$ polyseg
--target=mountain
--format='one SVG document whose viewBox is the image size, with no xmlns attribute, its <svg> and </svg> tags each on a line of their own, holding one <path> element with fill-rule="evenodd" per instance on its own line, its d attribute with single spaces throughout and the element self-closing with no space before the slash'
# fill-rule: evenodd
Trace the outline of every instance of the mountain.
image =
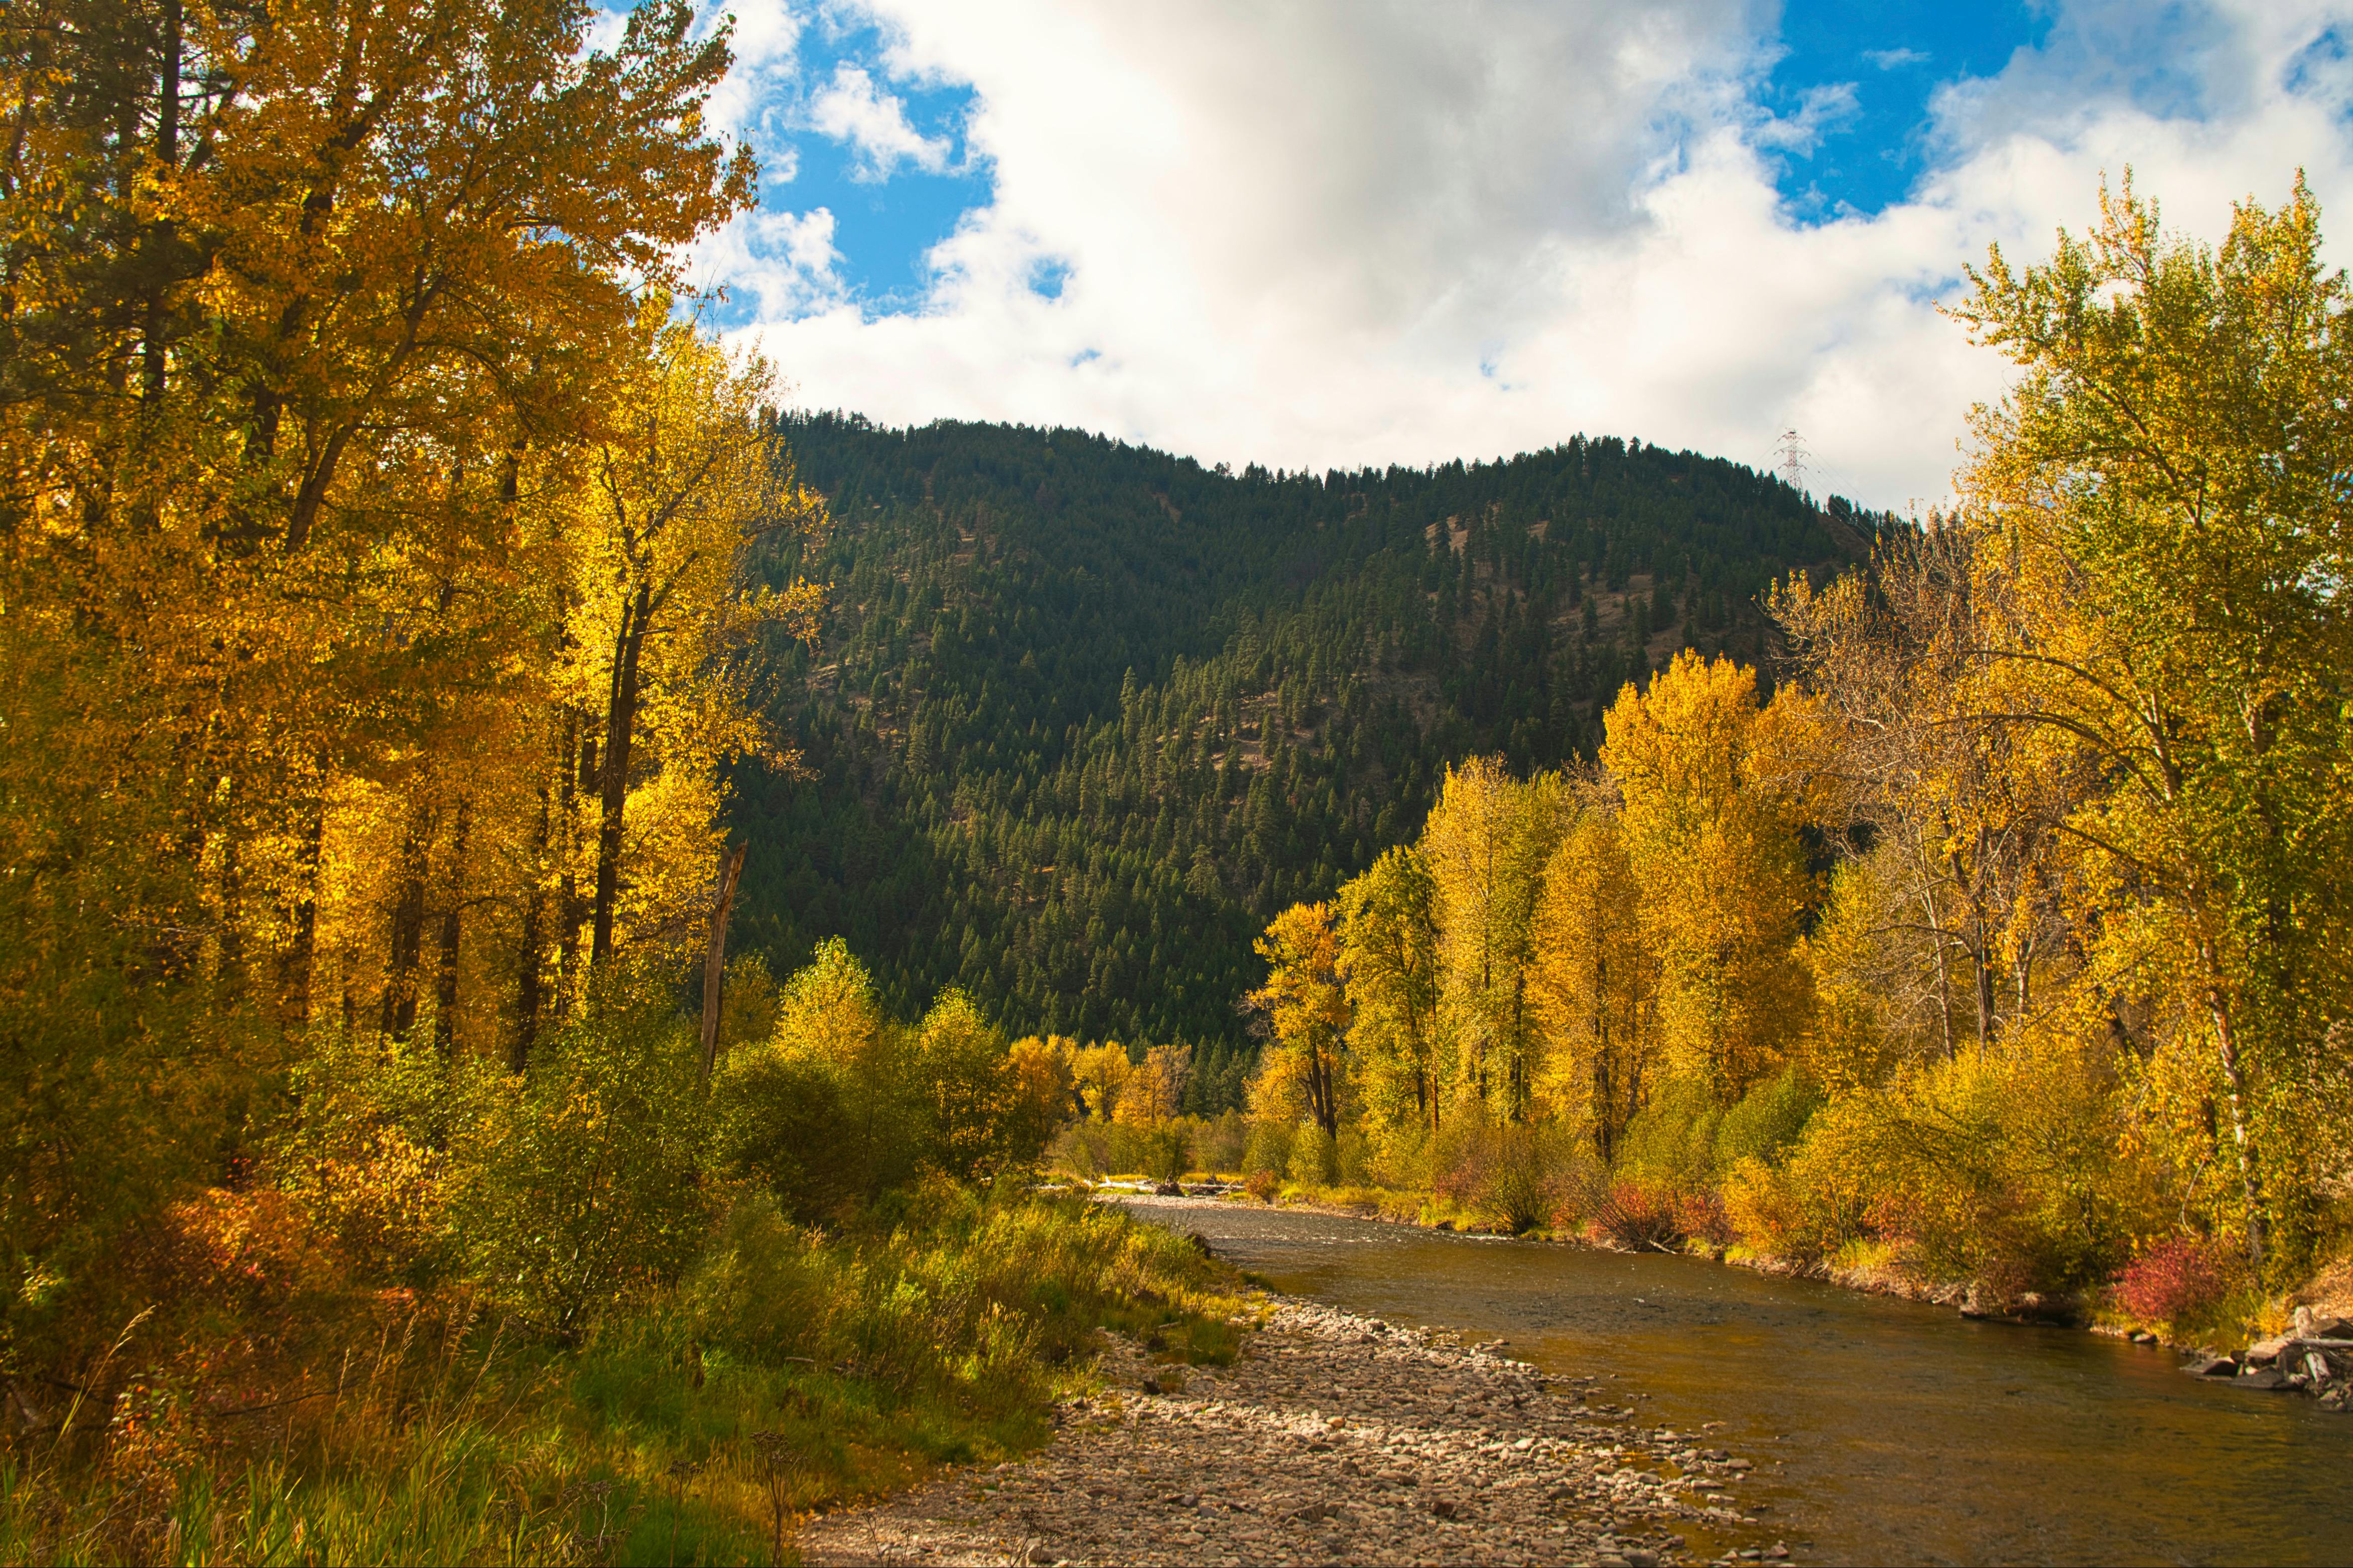
<svg viewBox="0 0 2353 1568">
<path fill-rule="evenodd" d="M 1724 460 L 1611 438 L 1583 438 L 1498 462 L 1316 475 L 1226 470 L 1078 431 L 957 423 L 894 430 L 831 413 L 779 421 L 805 480 L 827 496 L 837 526 L 807 557 L 778 551 L 764 563 L 776 581 L 800 571 L 833 585 L 823 647 L 773 647 L 771 718 L 801 746 L 806 777 L 748 763 L 734 777 L 733 828 L 751 842 L 735 930 L 779 970 L 803 963 L 815 941 L 844 935 L 902 1012 L 956 984 L 1010 1030 L 1196 1045 L 1195 1094 L 1211 1106 L 1237 1094 L 1248 1047 L 1235 1000 L 1261 976 L 1250 941 L 1289 902 L 1321 898 L 1417 828 L 1450 762 L 1496 752 L 1520 771 L 1590 755 L 1608 700 L 1686 645 L 1758 660 L 1773 637 L 1756 599 L 1778 575 L 1835 571 L 1894 521 L 1833 497 L 1822 509 L 1777 479 Z"/>
</svg>

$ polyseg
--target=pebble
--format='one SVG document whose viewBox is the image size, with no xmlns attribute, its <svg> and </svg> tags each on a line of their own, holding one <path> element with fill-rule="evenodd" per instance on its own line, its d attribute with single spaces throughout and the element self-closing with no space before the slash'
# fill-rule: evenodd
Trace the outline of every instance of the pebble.
<svg viewBox="0 0 2353 1568">
<path fill-rule="evenodd" d="M 1721 1450 L 1678 1452 L 1672 1478 L 1631 1447 L 1645 1436 L 1578 1400 L 1581 1389 L 1445 1332 L 1402 1329 L 1295 1299 L 1275 1297 L 1233 1366 L 1173 1368 L 1154 1363 L 1133 1340 L 1103 1334 L 1101 1392 L 1057 1409 L 1058 1436 L 1036 1456 L 986 1469 L 955 1469 L 897 1499 L 808 1521 L 797 1538 L 801 1561 L 810 1564 L 1151 1564 L 1314 1563 L 1593 1563 L 1657 1568 L 1690 1563 L 1677 1522 L 1700 1523 L 1721 1543 L 1730 1526 L 1754 1522 L 1722 1489 L 1745 1483 L 1747 1464 Z"/>
</svg>

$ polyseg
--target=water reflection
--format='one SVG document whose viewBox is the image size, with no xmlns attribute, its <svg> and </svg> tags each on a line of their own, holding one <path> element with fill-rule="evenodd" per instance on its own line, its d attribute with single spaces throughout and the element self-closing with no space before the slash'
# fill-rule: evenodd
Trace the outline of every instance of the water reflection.
<svg viewBox="0 0 2353 1568">
<path fill-rule="evenodd" d="M 1384 1318 L 1504 1335 L 1516 1354 L 1549 1371 L 1617 1377 L 1609 1395 L 1636 1406 L 1642 1426 L 1725 1422 L 1720 1441 L 1757 1460 L 1758 1479 L 1743 1494 L 1768 1505 L 1766 1526 L 1811 1560 L 1846 1563 L 2353 1563 L 2353 1417 L 2320 1411 L 2311 1401 L 2211 1385 L 2180 1375 L 2174 1353 L 2070 1331 L 1967 1322 L 1949 1310 L 1854 1294 L 1816 1282 L 1782 1280 L 1683 1258 L 1597 1253 L 1236 1205 L 1135 1205 L 1144 1216 L 1203 1233 L 1219 1252 L 1286 1290 Z"/>
</svg>

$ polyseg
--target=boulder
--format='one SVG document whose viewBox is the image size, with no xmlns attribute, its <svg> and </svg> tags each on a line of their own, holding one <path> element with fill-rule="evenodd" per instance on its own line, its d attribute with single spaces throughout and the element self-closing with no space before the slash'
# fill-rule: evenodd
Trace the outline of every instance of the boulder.
<svg viewBox="0 0 2353 1568">
<path fill-rule="evenodd" d="M 2292 1336 L 2274 1336 L 2257 1342 L 2249 1347 L 2242 1356 L 2243 1363 L 2253 1365 L 2267 1365 L 2273 1363 L 2281 1352 L 2295 1342 Z"/>
<path fill-rule="evenodd" d="M 2278 1390 L 2290 1386 L 2287 1377 L 2273 1367 L 2251 1365 L 2242 1369 L 2239 1376 L 2233 1380 L 2234 1385 L 2253 1390 Z"/>
<path fill-rule="evenodd" d="M 2239 1372 L 2238 1364 L 2232 1358 L 2225 1356 L 2198 1356 L 2186 1363 L 2181 1370 L 2192 1375 L 2205 1377 L 2234 1377 Z"/>
</svg>

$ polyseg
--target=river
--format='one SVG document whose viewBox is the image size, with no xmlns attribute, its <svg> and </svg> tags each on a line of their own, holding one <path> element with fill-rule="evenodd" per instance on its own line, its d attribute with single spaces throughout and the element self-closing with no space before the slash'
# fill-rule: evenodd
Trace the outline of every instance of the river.
<svg viewBox="0 0 2353 1568">
<path fill-rule="evenodd" d="M 2353 1563 L 2353 1415 L 2324 1412 L 2305 1398 L 2220 1387 L 2179 1373 L 2175 1352 L 2073 1331 L 1967 1321 L 1953 1311 L 1676 1257 L 1605 1253 L 1238 1205 L 1135 1205 L 1141 1216 L 1201 1233 L 1220 1254 L 1284 1291 L 1388 1320 L 1503 1336 L 1516 1356 L 1551 1373 L 1600 1376 L 1607 1393 L 1637 1411 L 1628 1426 L 1725 1425 L 1715 1441 L 1755 1458 L 1762 1529 L 1810 1561 L 1847 1563 Z"/>
</svg>

